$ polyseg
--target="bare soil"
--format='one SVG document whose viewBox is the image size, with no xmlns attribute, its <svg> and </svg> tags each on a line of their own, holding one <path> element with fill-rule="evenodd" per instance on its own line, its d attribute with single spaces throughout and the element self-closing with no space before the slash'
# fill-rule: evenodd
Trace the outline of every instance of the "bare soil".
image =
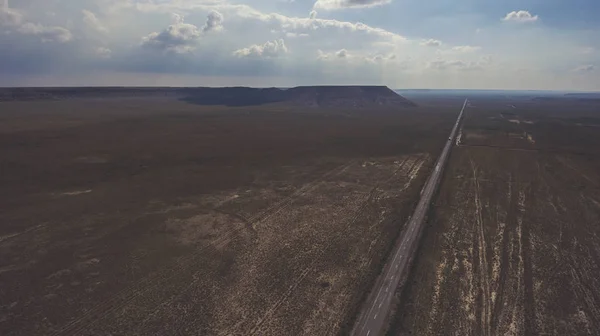
<svg viewBox="0 0 600 336">
<path fill-rule="evenodd" d="M 454 148 L 438 198 L 431 212 L 427 228 L 406 289 L 401 294 L 401 303 L 390 335 L 599 335 L 600 324 L 600 133 L 592 126 L 600 115 L 599 105 L 574 101 L 493 102 L 473 99 L 475 107 L 467 109 L 460 144 Z"/>
<path fill-rule="evenodd" d="M 391 245 L 405 223 L 457 114 L 461 102 L 447 108 L 417 108 L 409 110 L 304 110 L 269 106 L 236 108 L 200 106 L 162 97 L 149 99 L 106 99 L 0 103 L 0 335 L 284 335 L 334 335 L 349 330 L 363 295 L 369 290 Z M 584 170 L 570 157 L 564 157 L 566 164 Z M 591 275 L 578 268 L 581 284 Z"/>
</svg>

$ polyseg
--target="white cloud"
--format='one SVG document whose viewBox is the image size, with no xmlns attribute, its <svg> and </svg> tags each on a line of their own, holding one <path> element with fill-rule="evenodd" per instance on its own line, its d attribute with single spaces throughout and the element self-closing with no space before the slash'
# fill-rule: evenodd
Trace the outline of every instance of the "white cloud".
<svg viewBox="0 0 600 336">
<path fill-rule="evenodd" d="M 392 54 L 385 55 L 381 53 L 366 54 L 361 50 L 348 51 L 348 50 L 344 48 L 333 52 L 324 52 L 321 50 L 317 50 L 317 59 L 323 61 L 329 61 L 342 60 L 345 62 L 349 62 L 353 64 L 380 64 L 388 61 L 392 61 L 396 59 L 396 55 Z"/>
<path fill-rule="evenodd" d="M 534 22 L 538 20 L 538 16 L 537 15 L 533 16 L 529 11 L 521 10 L 517 11 L 513 11 L 507 14 L 506 15 L 502 20 L 504 21 L 525 22 Z"/>
<path fill-rule="evenodd" d="M 317 49 L 317 59 L 320 60 L 326 61 L 343 60 L 347 60 L 354 59 L 355 55 L 350 53 L 347 49 L 342 49 L 335 51 L 329 52 L 325 52 L 319 49 L 318 51 Z"/>
<path fill-rule="evenodd" d="M 83 11 L 82 9 L 83 19 L 84 23 L 91 28 L 99 32 L 106 33 L 108 32 L 108 29 L 101 24 L 103 23 L 101 23 L 93 12 L 84 9 Z"/>
<path fill-rule="evenodd" d="M 372 7 L 379 6 L 391 3 L 391 0 L 317 0 L 313 7 L 316 9 L 333 10 L 351 8 L 367 8 Z"/>
<path fill-rule="evenodd" d="M 8 4 L 6 2 L 2 8 L 0 8 L 0 26 L 9 27 L 17 26 L 17 25 L 21 24 L 22 20 L 23 19 L 22 14 L 15 10 L 8 8 Z"/>
<path fill-rule="evenodd" d="M 217 10 L 222 13 L 239 21 L 252 20 L 257 20 L 269 25 L 275 25 L 282 30 L 290 31 L 292 30 L 305 31 L 321 29 L 339 30 L 349 32 L 360 32 L 396 42 L 406 41 L 407 39 L 403 36 L 381 28 L 377 28 L 360 22 L 355 22 L 341 21 L 333 19 L 320 19 L 316 17 L 317 13 L 311 18 L 311 14 L 307 17 L 300 17 L 288 16 L 277 13 L 265 13 L 243 4 L 231 4 L 226 2 L 226 0 L 198 0 L 194 1 L 186 0 L 163 1 L 149 0 L 145 0 L 141 2 L 130 0 L 113 0 L 114 2 L 110 10 L 115 11 L 125 9 L 135 9 L 142 12 L 158 12 L 162 13 L 183 12 L 187 12 L 196 10 L 205 11 Z"/>
<path fill-rule="evenodd" d="M 194 25 L 184 23 L 183 17 L 177 14 L 172 15 L 174 23 L 159 33 L 158 32 L 154 32 L 143 38 L 141 45 L 144 47 L 170 52 L 181 53 L 188 52 L 194 49 L 201 36 L 201 30 Z"/>
<path fill-rule="evenodd" d="M 308 34 L 300 33 L 300 34 L 292 32 L 288 32 L 285 34 L 287 38 L 294 38 L 307 37 L 311 36 Z"/>
<path fill-rule="evenodd" d="M 334 29 L 351 32 L 363 32 L 367 34 L 397 42 L 401 42 L 408 40 L 403 36 L 399 35 L 381 28 L 373 27 L 360 22 L 355 23 L 330 19 L 324 19 L 314 18 L 316 19 L 291 17 L 275 13 L 265 14 L 255 11 L 253 12 L 244 12 L 238 13 L 243 17 L 253 18 L 268 23 L 274 23 L 287 30 L 301 30 Z"/>
<path fill-rule="evenodd" d="M 396 59 L 396 55 L 392 54 L 386 56 L 381 54 L 377 54 L 373 56 L 367 56 L 363 58 L 368 62 L 377 63 L 382 63 L 386 61 L 392 61 Z"/>
<path fill-rule="evenodd" d="M 302 7 L 299 0 L 291 6 L 256 0 L 82 0 L 78 1 L 12 0 L 18 8 L 0 7 L 0 65 L 0 82 L 8 83 L 6 74 L 34 74 L 61 71 L 76 78 L 78 71 L 98 74 L 111 71 L 125 77 L 124 73 L 134 73 L 129 78 L 158 74 L 172 77 L 175 82 L 182 77 L 210 76 L 203 80 L 210 85 L 236 83 L 236 78 L 263 85 L 280 84 L 279 78 L 293 84 L 344 83 L 380 83 L 395 86 L 450 87 L 455 86 L 521 88 L 570 88 L 579 87 L 600 89 L 598 54 L 593 32 L 571 29 L 566 23 L 559 31 L 534 24 L 538 28 L 522 30 L 517 34 L 506 26 L 498 26 L 449 12 L 441 24 L 423 26 L 414 22 L 436 20 L 435 14 L 410 6 L 403 6 L 402 25 L 363 11 L 360 18 L 363 22 L 347 21 L 343 15 L 330 20 L 326 18 L 331 12 L 318 6 L 328 6 L 333 9 L 377 6 L 391 1 L 329 0 L 302 0 L 316 6 Z M 505 21 L 543 21 L 532 12 L 517 11 L 506 14 Z M 263 8 L 284 8 L 286 15 L 255 9 L 253 5 Z M 481 57 L 484 51 L 494 53 L 494 64 Z M 40 41 L 72 41 L 67 44 L 54 45 Z M 452 35 L 453 42 L 435 40 L 448 34 Z M 454 32 L 449 24 L 461 23 L 461 30 Z M 170 13 L 180 13 L 171 22 L 165 21 Z M 53 27 L 57 22 L 66 22 L 63 27 Z M 479 35 L 474 34 L 478 26 L 484 29 Z M 405 31 L 410 31 L 410 39 L 403 36 Z M 519 69 L 534 69 L 528 73 Z M 175 56 L 164 51 L 180 53 Z M 552 53 L 558 49 L 566 53 Z M 499 24 L 502 17 L 495 18 Z"/>
<path fill-rule="evenodd" d="M 574 72 L 583 73 L 588 73 L 592 72 L 596 70 L 596 66 L 595 65 L 587 64 L 589 65 L 584 65 L 577 67 L 574 69 L 573 70 Z"/>
<path fill-rule="evenodd" d="M 492 64 L 492 58 L 489 56 L 484 56 L 479 59 L 475 61 L 453 60 L 436 59 L 427 63 L 426 67 L 430 69 L 441 71 L 449 70 L 462 71 L 468 71 L 483 70 Z"/>
<path fill-rule="evenodd" d="M 336 57 L 341 58 L 347 58 L 348 56 L 348 51 L 346 49 L 342 49 L 338 51 L 335 54 Z"/>
<path fill-rule="evenodd" d="M 38 36 L 43 42 L 57 42 L 64 43 L 69 41 L 72 39 L 72 35 L 70 31 L 64 28 L 60 27 L 54 27 L 44 26 L 39 24 L 29 23 L 25 23 L 18 28 L 18 31 L 23 34 L 32 35 Z"/>
<path fill-rule="evenodd" d="M 268 58 L 276 58 L 288 53 L 289 51 L 285 44 L 284 39 L 278 39 L 280 40 L 268 41 L 261 45 L 252 45 L 249 47 L 236 50 L 233 54 L 238 57 L 245 57 Z"/>
<path fill-rule="evenodd" d="M 208 14 L 206 23 L 205 24 L 202 30 L 206 33 L 206 32 L 213 31 L 218 31 L 222 30 L 223 26 L 224 17 L 223 16 L 220 12 L 213 10 Z"/>
<path fill-rule="evenodd" d="M 64 43 L 69 41 L 73 38 L 71 33 L 67 28 L 52 26 L 47 26 L 37 23 L 29 22 L 25 21 L 22 14 L 18 11 L 8 7 L 8 1 L 6 0 L 0 10 L 0 26 L 5 27 L 8 32 L 16 32 L 25 35 L 30 35 L 39 37 L 44 42 L 55 42 Z"/>
<path fill-rule="evenodd" d="M 99 47 L 94 50 L 96 55 L 100 57 L 101 58 L 110 58 L 112 54 L 112 51 L 108 48 L 103 47 Z"/>
<path fill-rule="evenodd" d="M 453 68 L 461 69 L 467 66 L 467 63 L 463 61 L 457 60 L 435 60 L 428 63 L 428 67 L 433 69 L 442 70 Z"/>
<path fill-rule="evenodd" d="M 463 46 L 458 46 L 452 47 L 452 51 L 463 53 L 468 53 L 477 51 L 481 50 L 481 47 L 475 46 L 471 46 L 465 45 Z"/>
<path fill-rule="evenodd" d="M 442 45 L 442 42 L 438 40 L 432 39 L 427 39 L 429 40 L 424 40 L 420 43 L 422 46 L 433 47 L 438 47 Z"/>
</svg>

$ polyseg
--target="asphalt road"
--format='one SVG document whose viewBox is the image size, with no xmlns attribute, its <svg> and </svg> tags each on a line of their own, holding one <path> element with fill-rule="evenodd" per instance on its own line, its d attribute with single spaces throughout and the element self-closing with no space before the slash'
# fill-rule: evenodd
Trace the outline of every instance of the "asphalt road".
<svg viewBox="0 0 600 336">
<path fill-rule="evenodd" d="M 422 191 L 420 200 L 406 227 L 384 267 L 383 271 L 363 307 L 358 320 L 351 335 L 360 336 L 368 336 L 381 335 L 385 332 L 391 311 L 394 294 L 402 278 L 406 276 L 422 230 L 425 218 L 433 196 L 438 186 L 460 123 L 468 100 L 465 99 L 462 109 L 431 175 L 427 181 Z"/>
</svg>

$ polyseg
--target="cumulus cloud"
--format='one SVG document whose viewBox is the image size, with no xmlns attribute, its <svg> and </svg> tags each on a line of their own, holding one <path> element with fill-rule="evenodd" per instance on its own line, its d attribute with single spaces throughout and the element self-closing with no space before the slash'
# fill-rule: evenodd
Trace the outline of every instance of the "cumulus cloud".
<svg viewBox="0 0 600 336">
<path fill-rule="evenodd" d="M 341 0 L 312 0 L 310 8 L 286 7 L 286 15 L 256 9 L 249 4 L 264 4 L 255 0 L 94 0 L 76 1 L 63 6 L 56 1 L 38 0 L 13 0 L 17 8 L 3 7 L 0 1 L 0 55 L 1 73 L 38 75 L 47 72 L 62 72 L 75 77 L 88 71 L 95 74 L 111 71 L 117 74 L 135 73 L 132 79 L 145 75 L 170 76 L 176 81 L 183 77 L 209 76 L 211 84 L 230 85 L 240 78 L 247 78 L 250 84 L 265 83 L 281 85 L 280 79 L 295 83 L 364 82 L 422 86 L 483 85 L 503 87 L 521 87 L 523 78 L 529 79 L 528 86 L 573 86 L 579 78 L 582 87 L 598 88 L 596 51 L 578 44 L 587 39 L 580 38 L 567 27 L 564 35 L 540 26 L 534 34 L 510 35 L 512 31 L 488 29 L 479 39 L 481 48 L 465 45 L 473 39 L 474 22 L 464 21 L 464 31 L 452 35 L 458 43 L 437 40 L 439 31 L 413 26 L 409 33 L 419 38 L 407 40 L 402 34 L 403 25 L 385 24 L 386 29 L 377 28 L 381 21 L 369 15 L 363 17 L 364 23 L 339 19 L 327 19 L 322 12 L 331 13 L 330 9 L 357 8 L 381 5 L 391 1 Z M 542 21 L 533 13 L 517 11 L 506 15 L 506 21 Z M 524 74 L 519 69 L 537 67 L 555 77 Z M 557 48 L 571 52 L 548 59 L 538 56 Z M 493 50 L 495 62 L 490 65 L 480 58 L 482 50 Z M 162 22 L 169 13 L 180 13 L 170 22 Z M 73 41 L 65 44 L 40 43 L 44 41 Z M 436 14 L 422 13 L 425 21 Z M 69 21 L 63 28 L 50 26 Z M 221 29 L 218 38 L 210 34 Z M 589 63 L 595 66 L 581 66 L 575 71 L 576 66 Z M 102 35 L 95 33 L 111 27 Z M 579 62 L 573 63 L 573 57 L 579 57 Z M 495 19 L 500 23 L 502 15 Z"/>
<path fill-rule="evenodd" d="M 83 17 L 83 21 L 86 25 L 95 30 L 99 32 L 105 33 L 108 32 L 108 29 L 102 25 L 102 24 L 93 12 L 83 9 L 85 10 L 82 10 Z"/>
<path fill-rule="evenodd" d="M 387 4 L 391 3 L 391 0 L 317 0 L 313 7 L 316 9 L 332 10 L 352 8 L 366 8 L 378 6 Z"/>
<path fill-rule="evenodd" d="M 244 57 L 267 58 L 276 58 L 288 53 L 289 51 L 285 44 L 284 39 L 278 39 L 280 40 L 269 41 L 261 45 L 252 45 L 249 47 L 236 50 L 233 54 L 238 57 Z"/>
<path fill-rule="evenodd" d="M 346 49 L 342 49 L 338 51 L 335 54 L 336 57 L 341 58 L 347 58 L 348 56 L 348 51 Z"/>
<path fill-rule="evenodd" d="M 209 14 L 208 14 L 206 23 L 203 28 L 202 30 L 203 32 L 218 31 L 222 30 L 224 18 L 222 14 L 217 11 L 212 10 Z"/>
<path fill-rule="evenodd" d="M 172 15 L 174 23 L 159 33 L 158 32 L 154 32 L 143 38 L 141 45 L 146 48 L 155 49 L 167 52 L 183 53 L 191 51 L 194 49 L 201 36 L 201 30 L 195 25 L 184 23 L 183 17 L 177 14 Z"/>
<path fill-rule="evenodd" d="M 533 15 L 528 11 L 522 10 L 518 10 L 520 11 L 513 11 L 507 14 L 506 15 L 502 20 L 504 21 L 523 22 L 534 22 L 538 20 L 538 16 L 537 15 Z"/>
<path fill-rule="evenodd" d="M 583 73 L 588 73 L 592 72 L 596 70 L 596 66 L 589 64 L 588 65 L 584 65 L 577 67 L 574 69 L 573 70 L 574 72 Z"/>
<path fill-rule="evenodd" d="M 420 43 L 422 46 L 433 47 L 438 47 L 442 45 L 442 42 L 438 40 L 432 39 L 427 39 L 429 40 L 424 40 Z"/>
</svg>

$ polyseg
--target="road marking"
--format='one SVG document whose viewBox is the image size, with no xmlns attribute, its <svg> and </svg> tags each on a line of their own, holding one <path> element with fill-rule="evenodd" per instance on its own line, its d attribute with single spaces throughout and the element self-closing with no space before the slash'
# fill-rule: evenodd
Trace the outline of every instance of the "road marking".
<svg viewBox="0 0 600 336">
<path fill-rule="evenodd" d="M 383 288 L 380 288 L 377 295 L 376 300 L 377 302 L 377 298 L 378 299 L 381 292 L 381 289 Z"/>
<path fill-rule="evenodd" d="M 388 292 L 389 288 L 389 286 L 385 288 L 387 289 L 384 291 Z"/>
<path fill-rule="evenodd" d="M 370 332 L 370 328 L 367 332 L 366 336 L 369 336 Z"/>
<path fill-rule="evenodd" d="M 379 305 L 379 308 L 381 308 L 383 302 L 382 301 Z"/>
<path fill-rule="evenodd" d="M 373 318 L 374 319 L 376 319 L 377 315 L 376 313 Z"/>
</svg>

